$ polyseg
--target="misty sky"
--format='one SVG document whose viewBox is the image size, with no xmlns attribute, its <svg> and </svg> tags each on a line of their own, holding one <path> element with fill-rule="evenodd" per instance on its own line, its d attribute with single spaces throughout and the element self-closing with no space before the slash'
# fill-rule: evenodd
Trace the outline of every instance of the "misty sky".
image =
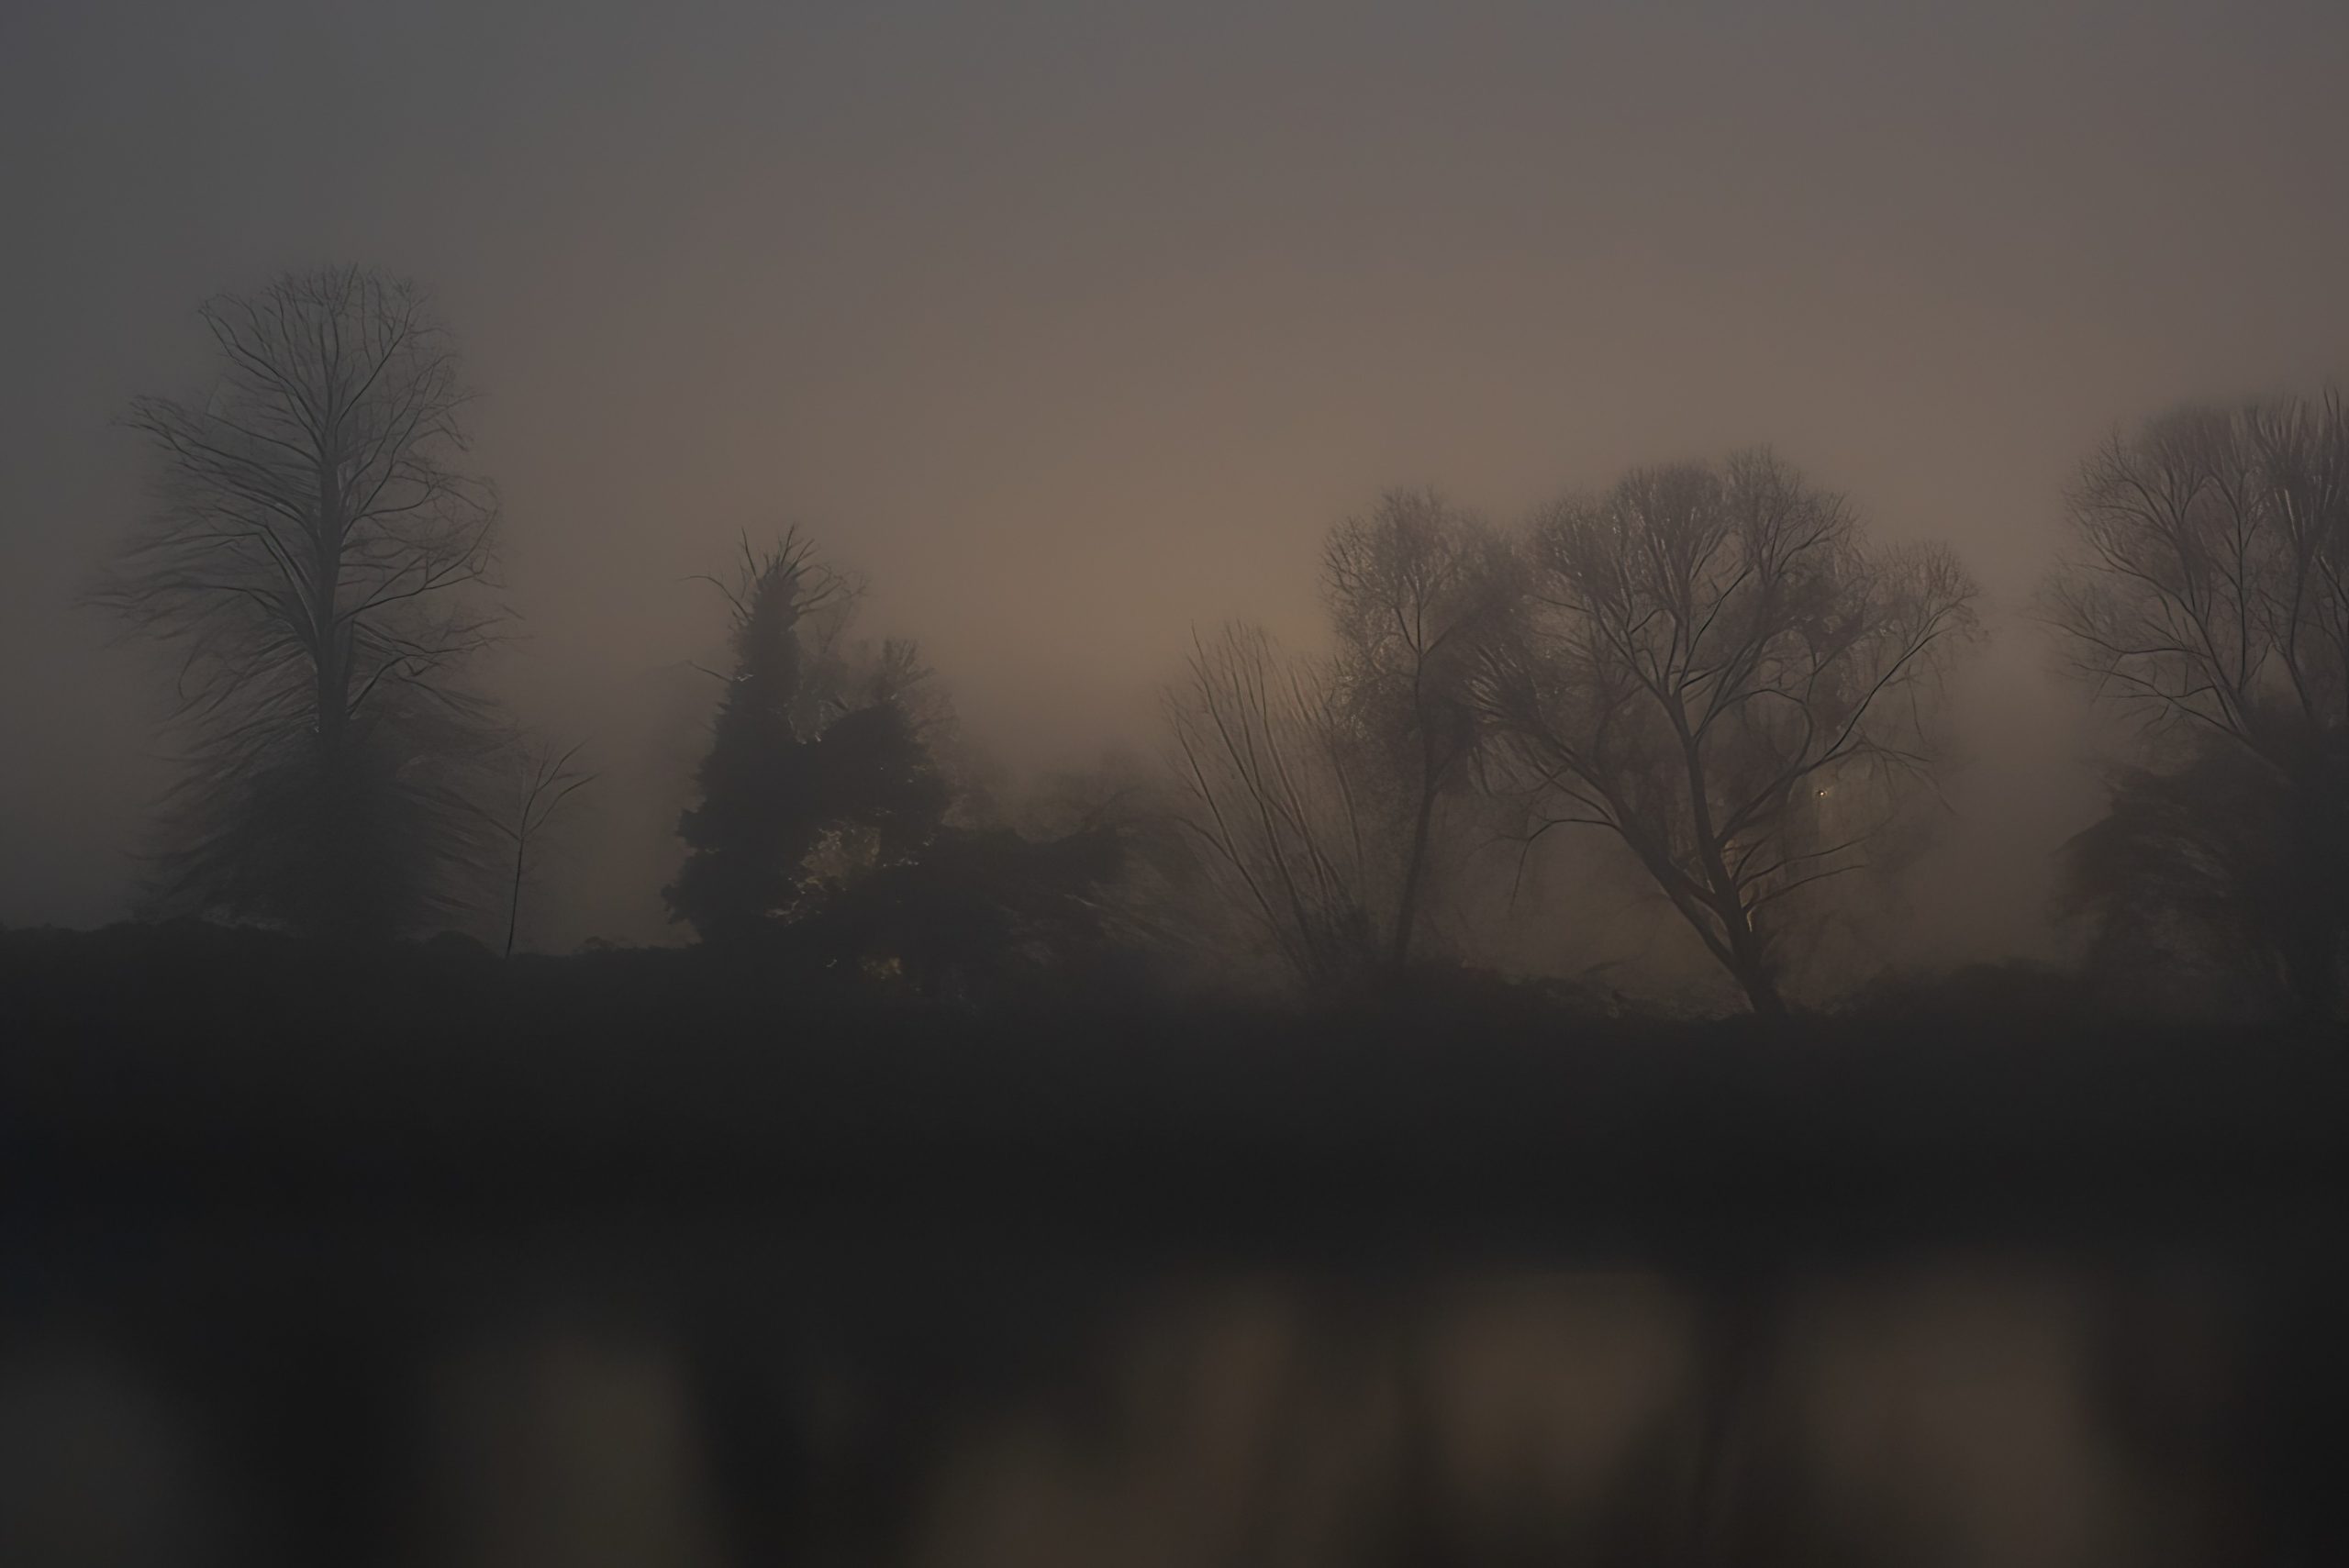
<svg viewBox="0 0 2349 1568">
<path fill-rule="evenodd" d="M 1197 623 L 1245 614 L 1309 639 L 1320 533 L 1389 484 L 1432 483 L 1500 517 L 1634 462 L 1773 441 L 1893 537 L 1947 537 L 1990 588 L 1999 640 L 1967 684 L 1976 762 L 1956 791 L 1971 912 L 1948 917 L 1955 946 L 1987 951 L 2038 918 L 2046 849 L 2094 806 L 2080 730 L 2016 610 L 2049 556 L 2067 472 L 2111 427 L 2188 396 L 2313 386 L 2349 363 L 2349 7 L 2336 3 L 1366 4 L 276 5 L 23 0 L 0 11 L 0 278 L 7 303 L 0 398 L 0 921 L 99 921 L 123 910 L 140 802 L 157 783 L 154 680 L 72 596 L 139 503 L 139 451 L 108 422 L 135 392 L 194 390 L 205 370 L 195 304 L 289 266 L 350 259 L 431 284 L 480 384 L 477 462 L 505 491 L 511 597 L 533 633 L 504 677 L 524 716 L 591 729 L 601 695 L 707 648 L 714 601 L 684 579 L 793 518 L 874 580 L 871 627 L 920 637 L 974 738 L 1016 767 L 1082 759 L 1114 736 L 1149 741 L 1152 696 Z"/>
</svg>

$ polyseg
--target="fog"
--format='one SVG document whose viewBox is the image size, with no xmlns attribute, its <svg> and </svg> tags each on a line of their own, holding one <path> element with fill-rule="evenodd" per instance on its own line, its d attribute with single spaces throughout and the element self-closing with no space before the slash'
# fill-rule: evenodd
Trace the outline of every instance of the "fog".
<svg viewBox="0 0 2349 1568">
<path fill-rule="evenodd" d="M 473 464 L 504 492 L 507 595 L 527 634 L 495 672 L 515 712 L 597 749 L 613 821 L 681 671 L 723 638 L 721 608 L 693 577 L 796 519 L 874 584 L 866 626 L 917 637 L 955 700 L 963 736 L 1015 779 L 1159 738 L 1155 699 L 1198 628 L 1245 616 L 1305 646 L 1319 636 L 1315 570 L 1324 531 L 1389 485 L 1431 484 L 1499 520 L 1638 463 L 1767 442 L 1853 500 L 1881 538 L 1949 540 L 1986 586 L 1988 640 L 1961 677 L 1966 754 L 1947 838 L 1911 894 L 1905 951 L 1946 959 L 2043 951 L 2049 851 L 2099 809 L 2088 722 L 2023 613 L 2052 553 L 2068 475 L 2112 429 L 2184 399 L 2316 386 L 2349 360 L 2348 13 L 2331 4 L 1645 5 L 726 6 L 169 6 L 32 2 L 0 17 L 0 283 L 10 301 L 0 424 L 0 922 L 99 923 L 130 907 L 141 812 L 161 783 L 157 666 L 74 597 L 141 506 L 145 456 L 112 422 L 136 393 L 196 394 L 208 370 L 195 303 L 293 266 L 353 260 L 429 285 L 480 390 Z M 630 865 L 579 865 L 553 943 L 659 927 L 655 889 Z"/>
</svg>

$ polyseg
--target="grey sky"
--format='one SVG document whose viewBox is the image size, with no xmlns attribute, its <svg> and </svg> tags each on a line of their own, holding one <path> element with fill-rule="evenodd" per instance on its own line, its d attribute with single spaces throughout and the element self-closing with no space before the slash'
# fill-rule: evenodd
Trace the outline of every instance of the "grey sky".
<svg viewBox="0 0 2349 1568">
<path fill-rule="evenodd" d="M 1307 637 L 1320 531 L 1387 484 L 1431 482 L 1500 516 L 1633 462 L 1768 440 L 1854 499 L 1886 535 L 1949 538 L 2010 612 L 2045 562 L 2066 472 L 2110 427 L 2188 396 L 2314 384 L 2349 361 L 2349 6 L 2302 3 L 1301 5 L 184 6 L 21 1 L 0 14 L 0 278 L 8 302 L 0 396 L 0 920 L 99 920 L 121 909 L 139 798 L 154 784 L 151 684 L 69 597 L 139 501 L 138 452 L 107 421 L 135 391 L 185 389 L 202 367 L 194 304 L 294 263 L 355 259 L 431 284 L 483 388 L 478 460 L 507 494 L 512 596 L 536 633 L 508 673 L 525 709 L 592 716 L 596 692 L 703 645 L 710 603 L 681 579 L 709 567 L 737 532 L 800 518 L 876 584 L 873 624 L 921 637 L 975 737 L 1016 762 L 1083 756 L 1108 735 L 1136 736 L 1191 624 L 1241 613 Z M 1962 788 L 1987 894 L 1954 940 L 1987 950 L 2090 794 L 2075 726 L 2026 631 L 2006 622 L 1972 684 L 1978 762 Z"/>
</svg>

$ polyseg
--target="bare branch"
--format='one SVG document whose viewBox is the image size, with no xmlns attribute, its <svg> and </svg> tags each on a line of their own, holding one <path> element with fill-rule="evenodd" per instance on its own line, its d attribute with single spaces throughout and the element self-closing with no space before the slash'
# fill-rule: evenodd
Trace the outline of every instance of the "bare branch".
<svg viewBox="0 0 2349 1568">
<path fill-rule="evenodd" d="M 465 445 L 458 413 L 466 400 L 453 343 L 412 285 L 358 268 L 284 275 L 252 295 L 214 298 L 199 313 L 221 358 L 222 374 L 203 399 L 138 398 L 124 419 L 154 455 L 157 505 L 90 597 L 172 651 L 193 780 L 168 801 L 163 873 L 171 898 L 315 928 L 398 927 L 455 911 L 475 854 L 461 777 L 491 751 L 484 706 L 461 684 L 466 663 L 498 634 L 498 614 L 468 606 L 465 591 L 490 580 L 497 512 L 494 491 L 446 466 Z"/>
<path fill-rule="evenodd" d="M 1769 452 L 1743 452 L 1720 467 L 1684 465 L 1634 472 L 1601 496 L 1560 502 L 1536 518 L 1530 552 L 1536 576 L 1511 629 L 1478 661 L 1475 699 L 1505 740 L 1522 791 L 1564 803 L 1556 820 L 1601 825 L 1621 838 L 1705 945 L 1765 1011 L 1779 1007 L 1778 928 L 1757 917 L 1798 889 L 1865 864 L 1871 842 L 1906 798 L 1899 781 L 1932 766 L 1925 695 L 1936 688 L 1947 651 L 1974 634 L 1973 585 L 1946 550 L 1869 551 L 1843 498 L 1817 489 Z"/>
</svg>

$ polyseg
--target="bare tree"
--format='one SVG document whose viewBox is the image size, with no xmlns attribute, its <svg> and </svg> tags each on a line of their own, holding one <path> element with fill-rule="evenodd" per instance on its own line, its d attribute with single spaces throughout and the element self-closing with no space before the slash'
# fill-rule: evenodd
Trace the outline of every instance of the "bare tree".
<svg viewBox="0 0 2349 1568">
<path fill-rule="evenodd" d="M 2272 831 L 2297 847 L 2284 859 L 2299 870 L 2280 906 L 2269 898 L 2259 928 L 2280 945 L 2290 987 L 2305 1009 L 2321 1015 L 2337 1006 L 2342 941 L 2349 928 L 2349 411 L 2337 393 L 2319 397 L 2183 408 L 2113 440 L 2087 463 L 2069 497 L 2070 550 L 2045 590 L 2044 610 L 2093 695 L 2140 720 L 2143 749 L 2154 764 L 2209 772 L 2211 747 L 2243 752 L 2266 776 Z M 2231 800 L 2230 790 L 2183 789 L 2167 792 L 2173 819 L 2185 802 Z M 2273 929 L 2280 906 L 2290 914 L 2288 935 Z M 2122 785 L 2143 795 L 2148 781 L 2132 773 Z"/>
<path fill-rule="evenodd" d="M 1354 731 L 1368 762 L 1363 787 L 1377 809 L 1381 833 L 1401 836 L 1404 845 L 1387 958 L 1397 969 L 1408 964 L 1437 866 L 1441 807 L 1462 793 L 1480 734 L 1471 690 L 1478 656 L 1516 585 L 1505 548 L 1478 520 L 1452 507 L 1431 491 L 1397 490 L 1387 493 L 1367 517 L 1347 520 L 1333 529 L 1324 549 L 1323 587 L 1340 649 L 1332 673 L 1338 716 Z"/>
<path fill-rule="evenodd" d="M 1598 498 L 1562 501 L 1539 517 L 1531 533 L 1531 587 L 1514 628 L 1485 656 L 1478 687 L 1534 811 L 1531 837 L 1564 825 L 1592 825 L 1616 834 L 1760 1013 L 1784 1011 L 1781 938 L 1789 898 L 1862 865 L 1901 798 L 1932 771 L 1929 700 L 1951 645 L 1972 633 L 1974 585 L 1941 548 L 1870 550 L 1842 497 L 1818 490 L 1771 453 L 1750 451 L 1720 467 L 1689 464 L 1635 471 Z"/>
<path fill-rule="evenodd" d="M 466 803 L 471 773 L 493 744 L 486 706 L 462 683 L 468 662 L 495 637 L 501 612 L 474 591 L 489 579 L 498 507 L 492 486 L 449 466 L 468 444 L 460 417 L 467 399 L 455 345 L 414 284 L 355 267 L 285 274 L 251 295 L 217 296 L 199 310 L 220 359 L 220 376 L 200 400 L 140 397 L 126 418 L 157 456 L 160 503 L 95 595 L 176 653 L 177 728 L 188 745 L 188 768 L 165 805 L 164 891 L 172 899 L 314 929 L 352 932 L 412 925 L 456 904 L 481 849 Z"/>
<path fill-rule="evenodd" d="M 1311 662 L 1286 657 L 1261 628 L 1232 625 L 1211 641 L 1196 639 L 1186 679 L 1167 698 L 1177 832 L 1193 847 L 1208 887 L 1310 988 L 1336 985 L 1376 965 L 1391 946 L 1391 878 L 1384 865 L 1392 845 L 1381 842 L 1364 813 L 1365 762 L 1339 710 L 1328 670 Z"/>
<path fill-rule="evenodd" d="M 489 825 L 512 850 L 503 955 L 510 959 L 516 940 L 520 900 L 527 882 L 537 872 L 536 853 L 542 846 L 544 834 L 573 795 L 594 783 L 597 775 L 574 765 L 583 742 L 557 751 L 549 742 L 536 742 L 514 754 L 504 809 L 490 815 Z"/>
</svg>

